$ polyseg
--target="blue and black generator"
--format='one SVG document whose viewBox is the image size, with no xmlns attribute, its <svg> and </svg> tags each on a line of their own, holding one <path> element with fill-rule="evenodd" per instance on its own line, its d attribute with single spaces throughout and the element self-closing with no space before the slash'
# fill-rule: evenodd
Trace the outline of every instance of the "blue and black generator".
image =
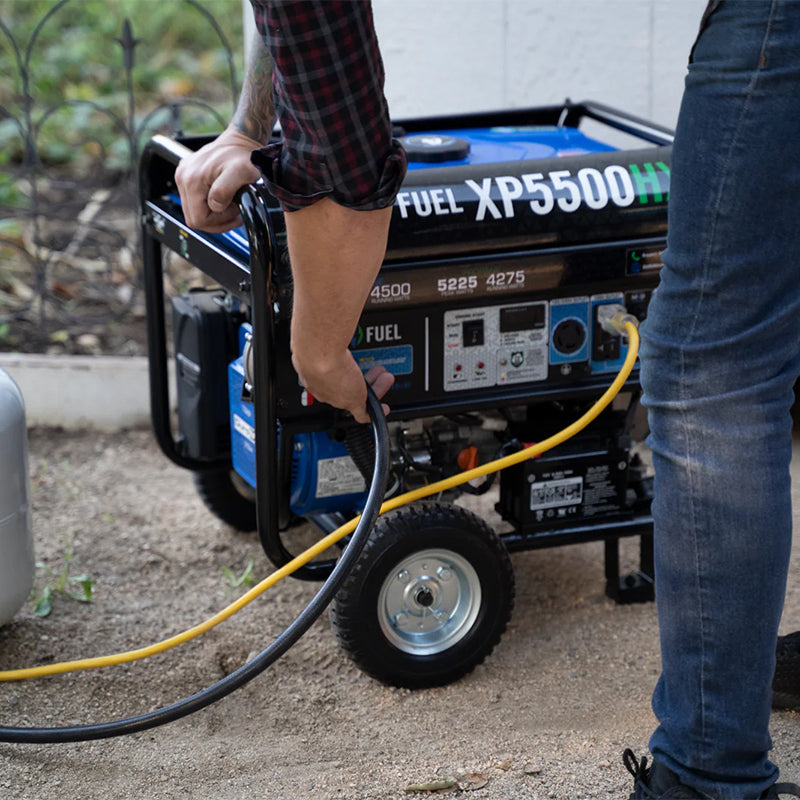
<svg viewBox="0 0 800 800">
<path fill-rule="evenodd" d="M 547 438 L 580 415 L 609 384 L 626 357 L 626 341 L 601 329 L 598 310 L 612 302 L 643 319 L 656 285 L 666 236 L 671 131 L 593 102 L 555 106 L 404 121 L 394 131 L 409 155 L 410 168 L 394 205 L 386 257 L 350 344 L 355 359 L 364 371 L 379 363 L 396 376 L 391 393 L 392 478 L 389 497 Z M 292 284 L 282 211 L 262 185 L 246 187 L 240 196 L 244 227 L 220 236 L 192 230 L 185 224 L 173 178 L 181 156 L 208 140 L 155 137 L 143 153 L 141 181 L 153 425 L 161 447 L 173 461 L 193 471 L 199 492 L 213 513 L 239 529 L 257 529 L 266 555 L 278 567 L 292 559 L 291 533 L 298 522 L 311 522 L 327 534 L 362 507 L 373 463 L 368 431 L 305 392 L 292 367 L 289 348 Z M 647 455 L 637 428 L 638 374 L 634 370 L 623 397 L 585 432 L 553 451 L 459 491 L 484 496 L 501 522 L 492 528 L 483 517 L 454 503 L 458 492 L 383 516 L 331 609 L 333 625 L 345 651 L 364 671 L 388 683 L 412 687 L 445 683 L 467 673 L 494 648 L 510 616 L 515 590 L 508 552 L 596 540 L 606 542 L 607 593 L 622 603 L 652 599 L 652 527 Z M 171 298 L 178 423 L 171 427 L 163 262 L 170 250 L 200 269 L 216 284 Z M 640 569 L 632 575 L 619 575 L 618 541 L 625 536 L 640 536 Z M 332 569 L 331 559 L 309 563 L 295 574 L 302 579 L 324 578 Z"/>
</svg>

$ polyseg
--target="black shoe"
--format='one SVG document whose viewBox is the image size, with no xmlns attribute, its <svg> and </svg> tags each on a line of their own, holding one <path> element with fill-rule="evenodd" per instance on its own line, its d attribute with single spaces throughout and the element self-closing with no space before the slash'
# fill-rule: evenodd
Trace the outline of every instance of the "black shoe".
<svg viewBox="0 0 800 800">
<path fill-rule="evenodd" d="M 655 761 L 648 767 L 647 757 L 643 757 L 640 763 L 630 749 L 626 749 L 623 754 L 623 763 L 634 778 L 634 792 L 629 796 L 629 800 L 647 800 L 661 798 L 679 800 L 692 800 L 703 799 L 703 795 L 680 783 L 677 777 L 672 771 Z"/>
<path fill-rule="evenodd" d="M 793 783 L 780 783 L 772 786 L 761 795 L 762 800 L 779 800 L 780 796 L 800 797 L 800 786 Z"/>
<path fill-rule="evenodd" d="M 776 653 L 776 668 L 773 683 L 773 697 L 772 704 L 773 708 L 785 710 L 800 710 L 800 631 L 778 638 Z"/>
<path fill-rule="evenodd" d="M 671 770 L 654 761 L 648 769 L 646 757 L 639 762 L 631 749 L 626 749 L 623 754 L 623 762 L 635 780 L 634 793 L 629 796 L 629 800 L 658 800 L 659 798 L 677 800 L 702 800 L 705 796 L 680 783 L 676 775 Z M 800 797 L 800 787 L 792 783 L 780 783 L 772 786 L 761 795 L 762 800 L 779 800 L 780 796 Z"/>
</svg>

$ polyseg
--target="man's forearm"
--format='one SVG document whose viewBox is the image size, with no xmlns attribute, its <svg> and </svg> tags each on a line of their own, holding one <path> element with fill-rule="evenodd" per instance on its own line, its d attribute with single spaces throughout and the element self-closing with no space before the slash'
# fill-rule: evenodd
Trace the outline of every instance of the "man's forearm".
<svg viewBox="0 0 800 800">
<path fill-rule="evenodd" d="M 361 422 L 366 420 L 364 409 L 366 394 L 360 372 L 347 348 L 369 291 L 378 272 L 385 251 L 391 208 L 368 211 L 357 211 L 340 206 L 330 199 L 324 199 L 309 207 L 286 215 L 288 242 L 294 280 L 294 303 L 292 323 L 292 347 L 294 364 L 301 379 L 315 397 L 350 410 Z"/>
<path fill-rule="evenodd" d="M 255 30 L 251 44 L 247 65 L 237 108 L 230 124 L 249 138 L 266 145 L 270 139 L 275 119 L 275 113 L 272 87 L 273 61 L 269 51 L 259 33 Z"/>
<path fill-rule="evenodd" d="M 286 221 L 295 290 L 294 319 L 303 321 L 299 331 L 295 325 L 294 339 L 309 335 L 316 341 L 315 347 L 302 354 L 322 366 L 331 353 L 346 349 L 353 334 L 367 296 L 379 269 L 384 253 L 391 209 L 363 212 L 347 209 L 328 199 L 300 211 L 287 214 Z"/>
</svg>

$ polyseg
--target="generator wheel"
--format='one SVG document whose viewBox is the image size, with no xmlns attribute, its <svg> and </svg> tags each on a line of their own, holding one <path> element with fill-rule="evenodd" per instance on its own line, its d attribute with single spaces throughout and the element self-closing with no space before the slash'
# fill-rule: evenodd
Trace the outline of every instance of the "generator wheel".
<svg viewBox="0 0 800 800">
<path fill-rule="evenodd" d="M 206 507 L 221 520 L 237 530 L 247 532 L 256 530 L 257 526 L 255 492 L 231 467 L 205 471 L 193 472 L 195 486 Z"/>
<path fill-rule="evenodd" d="M 409 688 L 427 687 L 449 683 L 468 673 L 489 654 L 502 636 L 512 612 L 514 596 L 514 575 L 505 545 L 481 518 L 460 507 L 437 504 L 419 504 L 397 510 L 380 518 L 356 565 L 337 594 L 331 608 L 331 625 L 344 651 L 365 672 L 384 683 Z"/>
</svg>

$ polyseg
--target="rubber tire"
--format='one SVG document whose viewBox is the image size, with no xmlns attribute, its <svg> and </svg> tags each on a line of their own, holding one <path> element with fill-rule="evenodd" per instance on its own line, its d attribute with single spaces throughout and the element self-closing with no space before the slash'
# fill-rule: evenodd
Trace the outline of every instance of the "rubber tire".
<svg viewBox="0 0 800 800">
<path fill-rule="evenodd" d="M 514 604 L 514 574 L 505 545 L 480 517 L 460 507 L 432 503 L 404 507 L 381 517 L 355 566 L 334 599 L 330 612 L 332 628 L 342 648 L 361 670 L 383 683 L 399 687 L 418 688 L 442 685 L 453 682 L 468 673 L 491 653 L 506 629 Z M 379 595 L 385 580 L 404 559 L 415 553 L 432 548 L 448 549 L 463 557 L 476 572 L 481 585 L 481 604 L 477 615 L 467 632 L 450 647 L 434 654 L 418 655 L 402 651 L 386 637 L 379 623 Z"/>
<path fill-rule="evenodd" d="M 196 489 L 200 497 L 208 509 L 222 521 L 239 531 L 250 532 L 257 529 L 256 507 L 254 489 L 252 496 L 246 496 L 235 481 L 243 481 L 231 468 L 221 468 L 223 469 L 193 472 L 193 476 Z"/>
</svg>

